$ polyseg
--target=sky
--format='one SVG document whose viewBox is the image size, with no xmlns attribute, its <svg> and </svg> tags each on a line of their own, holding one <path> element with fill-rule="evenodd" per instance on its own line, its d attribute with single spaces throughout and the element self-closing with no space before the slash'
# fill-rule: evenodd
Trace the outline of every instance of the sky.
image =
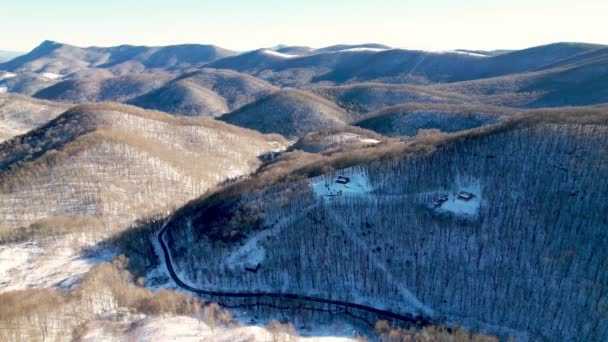
<svg viewBox="0 0 608 342">
<path fill-rule="evenodd" d="M 608 25 L 606 19 L 608 0 L 346 0 L 106 0 L 0 0 L 0 50 L 28 51 L 47 39 L 80 46 L 109 46 L 122 44 L 145 45 L 165 45 L 187 43 L 214 44 L 229 49 L 242 51 L 281 44 L 321 47 L 340 43 L 380 43 L 399 48 L 434 50 L 451 50 L 459 48 L 488 50 L 499 49 L 516 49 L 563 41 L 608 44 Z"/>
</svg>

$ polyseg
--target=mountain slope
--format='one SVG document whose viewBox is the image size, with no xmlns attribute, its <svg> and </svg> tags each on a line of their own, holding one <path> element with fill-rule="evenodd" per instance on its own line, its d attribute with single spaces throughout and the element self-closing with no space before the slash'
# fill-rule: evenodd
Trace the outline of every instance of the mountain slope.
<svg viewBox="0 0 608 342">
<path fill-rule="evenodd" d="M 51 75 L 45 75 L 29 72 L 22 72 L 16 73 L 0 71 L 0 93 L 7 92 L 13 92 L 31 96 L 32 95 L 40 90 L 56 84 L 59 81 L 53 77 L 48 77 Z"/>
<path fill-rule="evenodd" d="M 218 119 L 239 126 L 257 130 L 264 133 L 278 133 L 288 137 L 295 137 L 323 129 L 344 126 L 349 120 L 345 112 L 333 103 L 312 93 L 293 89 L 278 91 L 253 103 L 249 104 L 234 112 L 223 115 Z"/>
<path fill-rule="evenodd" d="M 476 98 L 480 102 L 496 105 L 520 107 L 549 107 L 590 105 L 608 102 L 608 94 L 605 87 L 608 76 L 608 55 L 577 63 L 568 63 L 564 66 L 557 67 L 540 71 L 485 79 L 438 85 L 431 87 L 436 90 L 462 94 Z"/>
<path fill-rule="evenodd" d="M 608 274 L 604 266 L 608 251 L 601 247 L 608 243 L 608 203 L 603 200 L 608 189 L 608 164 L 603 152 L 608 148 L 608 115 L 605 110 L 584 108 L 520 113 L 497 125 L 454 134 L 422 135 L 408 141 L 326 157 L 318 155 L 298 167 L 287 155 L 252 178 L 244 180 L 197 200 L 177 211 L 168 224 L 166 240 L 171 250 L 173 263 L 187 283 L 200 288 L 236 291 L 270 291 L 306 294 L 373 305 L 401 313 L 420 314 L 470 329 L 530 340 L 604 341 L 608 336 L 608 316 L 603 314 L 608 292 L 603 290 Z M 255 274 L 246 270 L 261 265 Z"/>
<path fill-rule="evenodd" d="M 175 114 L 179 114 L 203 116 L 215 116 L 229 112 L 255 101 L 277 90 L 277 88 L 260 79 L 233 71 L 204 68 L 181 76 L 157 90 L 133 99 L 130 103 L 144 108 L 155 109 Z"/>
<path fill-rule="evenodd" d="M 73 103 L 100 102 L 109 101 L 124 102 L 138 96 L 163 86 L 172 76 L 160 73 L 154 74 L 141 74 L 120 76 L 111 78 L 86 78 L 72 79 L 60 82 L 42 90 L 33 95 L 36 98 Z"/>
<path fill-rule="evenodd" d="M 26 96 L 15 94 L 0 94 L 0 142 L 25 133 L 48 122 L 68 109 L 68 105 L 53 102 L 34 99 Z"/>
<path fill-rule="evenodd" d="M 498 123 L 505 120 L 515 112 L 515 110 L 503 107 L 463 105 L 419 104 L 411 104 L 392 107 L 370 114 L 354 125 L 388 136 L 405 135 L 415 136 L 419 130 L 428 129 L 436 129 L 445 132 L 455 132 Z"/>
<path fill-rule="evenodd" d="M 457 104 L 475 102 L 475 99 L 461 94 L 437 91 L 424 86 L 371 83 L 361 83 L 357 84 L 329 87 L 319 87 L 311 89 L 311 91 L 336 103 L 350 112 L 366 113 L 382 109 L 383 108 L 406 103 L 446 103 Z"/>
<path fill-rule="evenodd" d="M 73 108 L 46 125 L 25 135 L 6 141 L 0 146 L 0 220 L 4 226 L 11 227 L 30 224 L 40 219 L 57 216 L 90 216 L 103 222 L 113 229 L 123 226 L 142 216 L 164 211 L 187 201 L 227 178 L 234 177 L 253 171 L 260 162 L 257 156 L 281 147 L 283 142 L 277 137 L 270 137 L 208 119 L 177 118 L 164 113 L 142 110 L 135 107 L 106 103 L 94 105 L 84 105 Z"/>
</svg>

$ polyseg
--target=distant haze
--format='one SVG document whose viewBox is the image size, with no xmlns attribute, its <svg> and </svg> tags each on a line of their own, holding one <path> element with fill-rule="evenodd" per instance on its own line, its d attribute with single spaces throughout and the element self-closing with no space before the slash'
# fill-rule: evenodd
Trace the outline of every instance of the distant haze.
<svg viewBox="0 0 608 342">
<path fill-rule="evenodd" d="M 243 0 L 208 1 L 192 0 L 110 0 L 100 1 L 58 0 L 4 1 L 0 6 L 3 15 L 0 24 L 0 30 L 3 34 L 0 49 L 26 51 L 47 39 L 83 46 L 108 46 L 122 44 L 149 45 L 166 45 L 184 43 L 209 43 L 235 50 L 245 50 L 282 43 L 318 47 L 341 43 L 356 43 L 373 42 L 410 49 L 447 50 L 460 48 L 481 49 L 515 49 L 561 41 L 607 43 L 608 28 L 605 24 L 605 15 L 608 11 L 608 0 L 473 0 L 467 1 L 435 0 L 306 0 L 283 1 L 273 0 L 248 1 Z"/>
</svg>

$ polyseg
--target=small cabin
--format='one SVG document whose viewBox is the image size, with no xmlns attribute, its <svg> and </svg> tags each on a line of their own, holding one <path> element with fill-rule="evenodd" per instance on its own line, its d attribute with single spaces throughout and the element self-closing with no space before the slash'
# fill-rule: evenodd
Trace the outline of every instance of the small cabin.
<svg viewBox="0 0 608 342">
<path fill-rule="evenodd" d="M 458 198 L 460 200 L 465 201 L 469 201 L 475 197 L 475 195 L 469 192 L 463 191 L 459 193 Z"/>
<path fill-rule="evenodd" d="M 350 182 L 350 178 L 345 176 L 338 176 L 336 183 L 343 184 L 348 184 Z"/>
<path fill-rule="evenodd" d="M 261 265 L 262 264 L 258 263 L 254 265 L 249 265 L 245 267 L 245 270 L 253 273 L 257 273 L 257 272 L 261 266 Z"/>
<path fill-rule="evenodd" d="M 439 207 L 448 200 L 448 196 L 446 195 L 441 195 L 436 198 L 435 197 L 434 203 L 433 201 L 435 207 Z"/>
</svg>

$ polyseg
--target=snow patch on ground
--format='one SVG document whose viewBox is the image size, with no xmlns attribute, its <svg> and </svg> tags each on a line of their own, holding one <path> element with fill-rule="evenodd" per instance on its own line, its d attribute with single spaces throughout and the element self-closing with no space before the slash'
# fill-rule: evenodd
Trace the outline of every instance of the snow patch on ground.
<svg viewBox="0 0 608 342">
<path fill-rule="evenodd" d="M 380 141 L 375 139 L 367 138 L 363 138 L 358 134 L 346 132 L 342 133 L 341 133 L 333 135 L 329 137 L 328 138 L 332 141 L 337 143 L 341 143 L 357 141 L 364 143 L 371 144 L 375 144 L 380 143 Z"/>
<path fill-rule="evenodd" d="M 432 51 L 432 53 L 439 54 L 455 54 L 466 55 L 476 57 L 480 57 L 485 58 L 489 57 L 489 56 L 477 53 L 464 51 L 450 50 L 448 51 Z"/>
<path fill-rule="evenodd" d="M 109 249 L 100 249 L 89 255 L 83 256 L 78 248 L 73 247 L 67 240 L 43 246 L 35 242 L 0 245 L 0 292 L 19 290 L 30 288 L 62 287 L 69 288 L 79 281 L 82 276 L 98 263 L 109 261 L 115 256 L 115 252 Z"/>
<path fill-rule="evenodd" d="M 363 143 L 370 144 L 376 144 L 380 143 L 380 141 L 375 139 L 368 138 L 364 138 L 359 140 Z"/>
<path fill-rule="evenodd" d="M 52 79 L 54 80 L 62 78 L 64 76 L 54 73 L 46 72 L 41 74 L 42 76 L 48 78 L 48 79 Z"/>
<path fill-rule="evenodd" d="M 448 212 L 462 216 L 476 216 L 478 213 L 481 205 L 482 197 L 482 189 L 481 182 L 477 180 L 470 180 L 465 182 L 457 178 L 456 185 L 456 191 L 447 194 L 447 200 L 436 209 L 441 212 Z M 474 197 L 467 201 L 458 197 L 462 193 L 471 193 Z"/>
<path fill-rule="evenodd" d="M 391 49 L 381 48 L 370 48 L 362 47 L 359 47 L 355 48 L 351 48 L 337 51 L 340 52 L 378 52 L 387 51 Z"/>
<path fill-rule="evenodd" d="M 268 55 L 277 57 L 282 58 L 294 58 L 299 57 L 301 56 L 291 54 L 287 54 L 271 50 L 263 50 L 263 53 Z"/>
<path fill-rule="evenodd" d="M 17 75 L 17 74 L 9 72 L 6 72 L 2 75 L 0 75 L 0 81 L 7 79 L 16 77 Z"/>
<path fill-rule="evenodd" d="M 262 234 L 260 234 L 250 239 L 250 240 L 246 243 L 228 256 L 225 261 L 226 264 L 229 269 L 244 269 L 245 267 L 254 268 L 265 260 L 266 252 L 260 241 Z"/>
<path fill-rule="evenodd" d="M 347 196 L 364 196 L 373 191 L 373 188 L 366 174 L 365 174 L 359 170 L 350 169 L 346 169 L 334 175 L 325 175 L 311 179 L 313 186 L 313 191 L 317 197 L 329 198 Z M 340 177 L 346 177 L 347 181 L 346 183 L 340 183 Z"/>
<path fill-rule="evenodd" d="M 99 322 L 87 333 L 83 340 L 87 342 L 110 341 L 130 341 L 163 342 L 167 341 L 194 342 L 206 341 L 229 342 L 262 341 L 273 341 L 273 334 L 265 328 L 260 326 L 242 326 L 226 328 L 217 326 L 213 329 L 205 323 L 194 318 L 185 316 L 163 318 L 161 317 L 147 318 L 138 322 L 124 322 L 116 329 L 111 329 Z M 353 341 L 353 339 L 341 337 L 310 336 L 312 337 L 298 337 L 297 341 L 320 342 L 339 342 Z M 282 334 L 274 336 L 280 341 L 291 341 L 288 335 Z"/>
</svg>

